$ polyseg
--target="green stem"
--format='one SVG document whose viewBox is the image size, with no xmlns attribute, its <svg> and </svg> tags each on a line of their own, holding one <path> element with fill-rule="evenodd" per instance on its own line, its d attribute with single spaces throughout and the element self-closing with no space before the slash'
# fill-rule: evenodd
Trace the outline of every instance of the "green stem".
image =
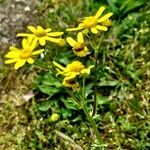
<svg viewBox="0 0 150 150">
<path fill-rule="evenodd" d="M 94 73 L 94 98 L 93 111 L 92 115 L 93 117 L 96 113 L 97 107 L 97 75 L 98 61 L 99 48 L 103 38 L 104 34 L 102 34 L 101 38 L 98 45 L 96 49 L 94 47 L 95 54 L 95 58 Z"/>
<path fill-rule="evenodd" d="M 91 117 L 86 106 L 86 103 L 85 105 L 84 103 L 82 107 L 87 117 L 87 118 L 89 121 L 93 129 L 97 139 L 98 139 L 98 140 L 101 145 L 102 142 L 99 132 L 96 126 L 95 122 L 92 117 L 92 115 Z"/>
<path fill-rule="evenodd" d="M 90 115 L 87 108 L 86 103 L 87 105 L 85 97 L 85 79 L 86 79 L 84 76 L 83 80 L 82 95 L 82 100 L 81 104 L 82 102 L 82 107 L 87 117 L 87 118 L 89 121 L 93 129 L 97 139 L 98 139 L 98 140 L 100 144 L 102 140 L 101 140 L 99 132 L 96 126 L 95 122 L 92 117 L 91 115 L 90 117 Z"/>
<path fill-rule="evenodd" d="M 92 115 L 93 117 L 96 113 L 97 107 L 97 71 L 98 61 L 98 57 L 96 52 L 95 55 L 95 59 L 94 72 L 94 98 L 93 111 Z"/>
</svg>

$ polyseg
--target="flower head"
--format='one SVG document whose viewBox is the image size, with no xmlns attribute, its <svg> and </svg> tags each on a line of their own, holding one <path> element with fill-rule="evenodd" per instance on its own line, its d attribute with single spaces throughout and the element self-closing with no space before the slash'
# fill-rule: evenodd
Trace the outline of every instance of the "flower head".
<svg viewBox="0 0 150 150">
<path fill-rule="evenodd" d="M 59 42 L 61 38 L 55 38 L 53 37 L 58 37 L 62 35 L 64 33 L 62 32 L 49 32 L 53 30 L 50 28 L 44 29 L 44 28 L 40 26 L 36 26 L 38 27 L 36 28 L 32 26 L 28 26 L 27 28 L 33 33 L 20 33 L 16 35 L 18 36 L 29 37 L 31 40 L 34 39 L 38 42 L 40 43 L 40 45 L 44 46 L 46 43 L 46 41 L 50 41 L 55 43 L 59 43 Z"/>
<path fill-rule="evenodd" d="M 79 85 L 77 81 L 76 83 L 75 76 L 67 76 L 69 77 L 65 77 L 63 81 L 62 85 L 69 88 L 72 88 L 73 91 L 76 91 L 79 87 Z"/>
<path fill-rule="evenodd" d="M 67 77 L 72 76 L 70 77 L 74 77 L 74 78 L 78 75 L 88 74 L 89 76 L 90 72 L 91 66 L 87 68 L 85 68 L 85 66 L 79 61 L 74 61 L 66 66 L 66 67 L 61 66 L 61 65 L 54 61 L 53 60 L 53 64 L 57 67 L 58 70 L 58 74 L 61 74 Z"/>
<path fill-rule="evenodd" d="M 74 61 L 66 66 L 66 67 L 61 66 L 61 65 L 54 61 L 53 60 L 53 64 L 58 68 L 56 68 L 58 72 L 57 76 L 59 74 L 61 74 L 65 76 L 65 77 L 62 84 L 63 86 L 68 87 L 73 89 L 73 91 L 77 90 L 79 87 L 78 81 L 77 83 L 76 81 L 76 77 L 79 75 L 88 75 L 90 74 L 90 70 L 92 66 L 91 66 L 87 68 L 85 68 L 85 66 L 79 61 Z"/>
<path fill-rule="evenodd" d="M 102 13 L 104 12 L 105 8 L 103 5 L 102 7 L 100 7 L 96 14 L 93 16 L 85 17 L 83 21 L 79 24 L 77 28 L 70 28 L 66 30 L 69 31 L 73 31 L 82 30 L 84 29 L 91 30 L 92 33 L 97 34 L 98 32 L 98 30 L 106 31 L 109 29 L 106 27 L 110 26 L 110 22 L 112 22 L 108 19 L 114 14 L 112 12 L 108 13 L 101 17 Z M 108 23 L 107 24 L 106 21 L 108 22 L 109 20 L 109 26 Z"/>
<path fill-rule="evenodd" d="M 36 48 L 37 44 L 35 40 L 31 41 L 30 41 L 29 37 L 28 39 L 23 39 L 22 42 L 22 47 L 21 49 L 15 48 L 17 47 L 12 46 L 8 49 L 10 49 L 10 52 L 9 52 L 4 56 L 10 60 L 6 60 L 5 63 L 8 64 L 15 63 L 14 68 L 15 69 L 17 70 L 18 69 L 21 67 L 27 62 L 30 64 L 33 64 L 34 63 L 34 59 L 32 57 L 35 55 L 41 54 L 44 50 L 42 49 L 34 51 L 32 51 Z"/>
<path fill-rule="evenodd" d="M 77 36 L 77 41 L 76 41 L 70 37 L 66 37 L 68 38 L 66 39 L 68 43 L 72 46 L 73 51 L 77 56 L 81 57 L 85 57 L 88 53 L 88 48 L 85 46 L 84 39 L 82 32 L 79 32 Z"/>
</svg>

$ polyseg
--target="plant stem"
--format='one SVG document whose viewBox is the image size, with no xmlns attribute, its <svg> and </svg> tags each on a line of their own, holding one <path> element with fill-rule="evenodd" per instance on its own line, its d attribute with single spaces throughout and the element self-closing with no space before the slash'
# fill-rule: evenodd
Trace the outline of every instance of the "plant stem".
<svg viewBox="0 0 150 150">
<path fill-rule="evenodd" d="M 95 58 L 94 73 L 94 98 L 93 111 L 92 115 L 93 117 L 96 113 L 97 107 L 97 74 L 98 60 L 99 48 L 103 38 L 104 34 L 102 34 L 101 38 L 98 45 L 96 49 L 93 47 L 95 52 Z"/>
<path fill-rule="evenodd" d="M 98 58 L 96 51 L 95 54 L 95 59 L 94 72 L 94 98 L 93 111 L 92 115 L 93 117 L 96 113 L 97 105 L 97 97 L 96 99 L 97 95 L 97 72 Z"/>
<path fill-rule="evenodd" d="M 98 140 L 101 145 L 102 142 L 99 132 L 96 126 L 95 122 L 92 117 L 92 115 L 91 117 L 86 106 L 86 104 L 83 104 L 83 107 L 82 107 L 87 117 L 87 118 L 89 121 L 93 129 L 97 139 L 98 139 Z"/>
<path fill-rule="evenodd" d="M 92 127 L 97 138 L 100 144 L 102 140 L 101 140 L 99 132 L 97 128 L 94 119 L 93 121 L 92 115 L 91 117 L 89 113 L 86 105 L 87 105 L 85 97 L 85 79 L 86 79 L 84 76 L 83 80 L 82 95 L 82 100 L 81 104 L 82 102 L 82 107 L 86 115 L 86 116 L 90 123 Z"/>
</svg>

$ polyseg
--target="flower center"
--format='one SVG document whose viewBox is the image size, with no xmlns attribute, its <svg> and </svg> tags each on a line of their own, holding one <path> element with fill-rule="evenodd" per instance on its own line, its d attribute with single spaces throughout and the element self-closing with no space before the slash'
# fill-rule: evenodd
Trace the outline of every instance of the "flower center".
<svg viewBox="0 0 150 150">
<path fill-rule="evenodd" d="M 32 51 L 29 49 L 25 49 L 21 50 L 20 54 L 20 58 L 25 59 L 30 58 L 31 54 L 32 56 Z"/>
<path fill-rule="evenodd" d="M 77 42 L 73 48 L 76 52 L 80 52 L 80 51 L 84 50 L 84 46 L 85 48 L 84 43 Z"/>
<path fill-rule="evenodd" d="M 43 31 L 38 31 L 38 30 L 33 33 L 38 37 L 42 37 L 46 35 L 46 33 L 43 29 Z"/>
<path fill-rule="evenodd" d="M 87 17 L 83 22 L 83 23 L 86 28 L 90 28 L 96 26 L 97 24 L 97 18 L 96 20 L 95 16 L 89 16 L 91 17 Z"/>
</svg>

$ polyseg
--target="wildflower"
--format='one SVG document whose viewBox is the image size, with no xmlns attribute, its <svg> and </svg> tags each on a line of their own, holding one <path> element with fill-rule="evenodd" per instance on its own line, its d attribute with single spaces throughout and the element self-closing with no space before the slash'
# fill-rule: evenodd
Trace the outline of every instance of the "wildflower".
<svg viewBox="0 0 150 150">
<path fill-rule="evenodd" d="M 40 45 L 43 46 L 46 44 L 46 41 L 50 41 L 56 43 L 62 38 L 54 38 L 52 37 L 57 37 L 62 35 L 64 33 L 62 32 L 49 32 L 53 30 L 50 28 L 44 29 L 40 26 L 36 26 L 38 27 L 36 28 L 32 26 L 28 26 L 27 28 L 33 33 L 21 33 L 17 34 L 18 37 L 22 36 L 25 37 L 29 37 L 31 40 L 34 39 L 38 42 L 39 40 Z"/>
<path fill-rule="evenodd" d="M 74 76 L 74 78 L 78 75 L 88 74 L 89 76 L 90 72 L 91 66 L 87 68 L 85 68 L 85 66 L 79 61 L 74 61 L 66 66 L 66 68 L 57 63 L 58 62 L 53 61 L 53 63 L 58 69 L 58 74 L 61 74 L 67 77 L 72 76 Z"/>
<path fill-rule="evenodd" d="M 66 39 L 68 43 L 72 46 L 73 51 L 77 56 L 81 57 L 85 57 L 88 53 L 88 48 L 85 46 L 84 39 L 82 32 L 79 32 L 77 36 L 77 41 L 76 41 L 70 37 L 66 37 L 68 38 Z"/>
<path fill-rule="evenodd" d="M 9 60 L 6 60 L 5 63 L 8 64 L 15 63 L 14 68 L 15 69 L 17 70 L 18 69 L 21 67 L 27 62 L 30 64 L 33 64 L 34 62 L 34 58 L 33 60 L 32 56 L 40 54 L 45 50 L 41 49 L 39 50 L 33 51 L 37 45 L 36 41 L 35 40 L 31 41 L 30 41 L 29 37 L 28 39 L 23 39 L 22 42 L 22 47 L 24 48 L 19 49 L 13 46 L 12 46 L 8 49 L 10 49 L 10 53 L 9 51 L 5 56 L 7 58 L 9 58 Z"/>
<path fill-rule="evenodd" d="M 76 91 L 79 87 L 78 81 L 77 83 L 75 80 L 75 75 L 71 76 L 68 76 L 64 78 L 62 85 L 69 88 L 72 88 L 73 91 Z"/>
<path fill-rule="evenodd" d="M 91 30 L 92 33 L 97 34 L 98 32 L 98 30 L 106 31 L 108 30 L 107 26 L 108 27 L 105 23 L 106 23 L 106 21 L 112 22 L 109 20 L 108 20 L 113 14 L 112 12 L 108 13 L 101 17 L 102 13 L 104 12 L 105 8 L 103 5 L 102 7 L 100 7 L 96 14 L 93 16 L 85 17 L 85 19 L 77 26 L 79 27 L 74 28 L 70 28 L 66 30 L 69 31 L 73 31 L 82 30 L 84 29 Z M 109 24 L 110 26 L 110 23 Z"/>
</svg>

